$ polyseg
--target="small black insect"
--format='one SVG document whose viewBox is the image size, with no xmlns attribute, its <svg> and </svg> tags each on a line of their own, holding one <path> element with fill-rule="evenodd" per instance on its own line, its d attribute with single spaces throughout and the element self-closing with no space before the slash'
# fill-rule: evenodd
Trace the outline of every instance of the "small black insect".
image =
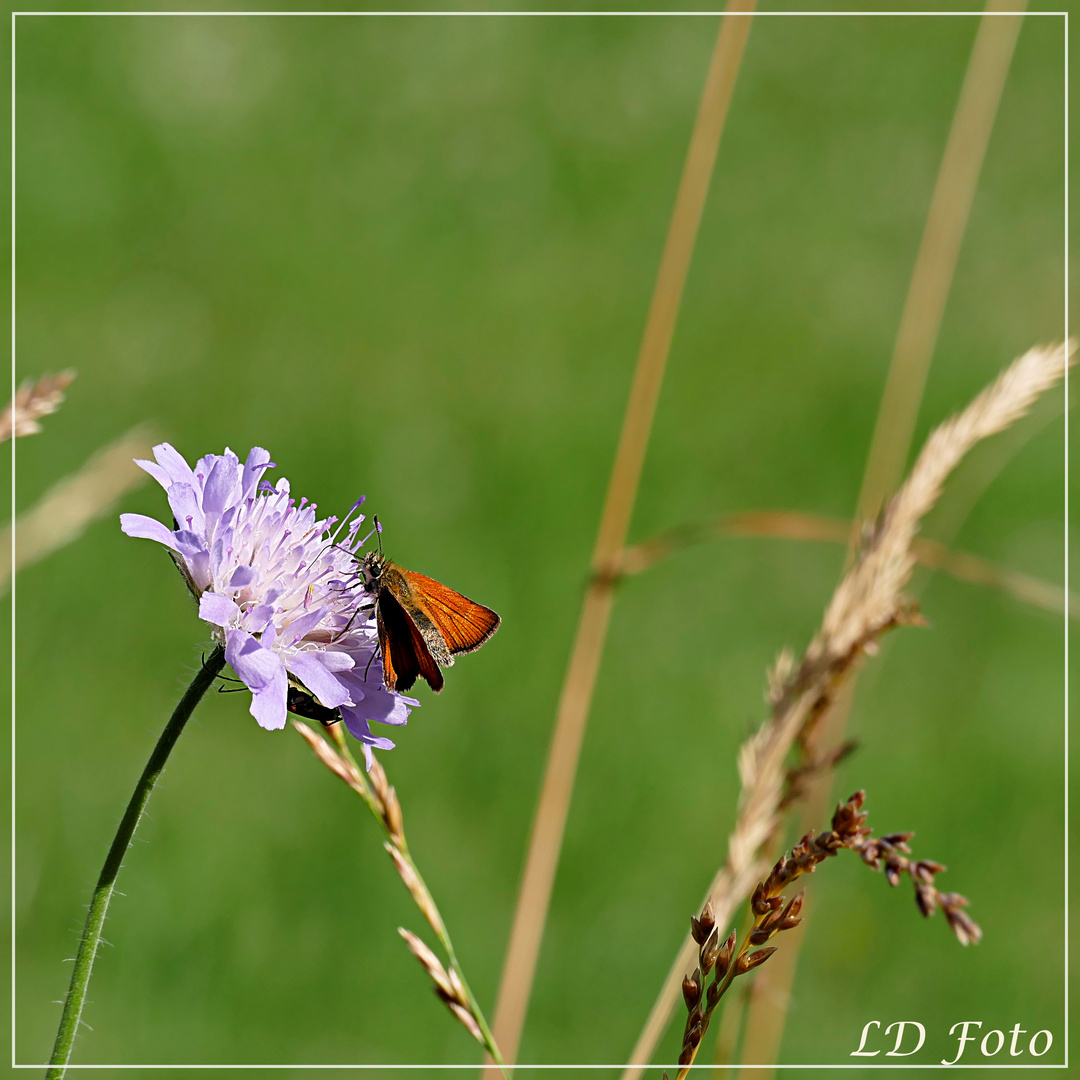
<svg viewBox="0 0 1080 1080">
<path fill-rule="evenodd" d="M 288 688 L 287 703 L 288 711 L 307 719 L 317 721 L 328 728 L 340 722 L 342 718 L 338 709 L 332 709 L 322 705 L 305 689 L 291 683 Z"/>
</svg>

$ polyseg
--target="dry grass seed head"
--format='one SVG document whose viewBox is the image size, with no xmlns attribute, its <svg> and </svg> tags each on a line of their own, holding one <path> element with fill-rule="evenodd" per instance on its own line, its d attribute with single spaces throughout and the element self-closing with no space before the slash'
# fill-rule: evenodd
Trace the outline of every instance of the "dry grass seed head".
<svg viewBox="0 0 1080 1080">
<path fill-rule="evenodd" d="M 64 398 L 64 390 L 74 379 L 77 373 L 69 369 L 54 375 L 47 374 L 36 380 L 28 380 L 23 383 L 0 416 L 0 443 L 13 438 L 39 433 L 42 429 L 38 421 L 43 417 L 57 411 Z"/>
</svg>

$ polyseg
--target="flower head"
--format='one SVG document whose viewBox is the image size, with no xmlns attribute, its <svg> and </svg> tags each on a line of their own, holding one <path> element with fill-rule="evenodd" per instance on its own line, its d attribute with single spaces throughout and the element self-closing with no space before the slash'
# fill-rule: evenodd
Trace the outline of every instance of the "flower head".
<svg viewBox="0 0 1080 1080">
<path fill-rule="evenodd" d="M 199 616 L 214 627 L 214 636 L 225 643 L 227 661 L 252 694 L 251 713 L 263 728 L 284 728 L 290 675 L 324 706 L 339 710 L 350 732 L 363 742 L 367 755 L 372 747 L 389 749 L 394 742 L 372 734 L 369 721 L 403 725 L 416 701 L 385 689 L 370 599 L 356 570 L 356 552 L 362 547 L 360 499 L 340 523 L 337 518 L 316 518 L 316 504 L 292 498 L 287 479 L 272 485 L 262 478 L 273 465 L 266 450 L 254 447 L 243 464 L 231 450 L 199 459 L 193 470 L 170 444 L 154 447 L 155 462 L 136 462 L 166 489 L 174 528 L 140 514 L 121 514 L 121 529 L 129 536 L 152 539 L 167 547 L 199 602 Z"/>
</svg>

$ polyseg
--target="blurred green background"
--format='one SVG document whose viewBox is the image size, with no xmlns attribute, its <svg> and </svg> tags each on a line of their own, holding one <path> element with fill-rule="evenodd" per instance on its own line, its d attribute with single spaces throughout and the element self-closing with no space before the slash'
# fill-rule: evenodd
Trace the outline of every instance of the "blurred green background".
<svg viewBox="0 0 1080 1080">
<path fill-rule="evenodd" d="M 334 513 L 366 493 L 393 558 L 497 608 L 505 621 L 494 642 L 453 669 L 443 696 L 424 700 L 384 761 L 403 802 L 411 846 L 448 920 L 466 971 L 490 1017 L 535 799 L 637 348 L 717 21 L 713 18 L 18 18 L 17 28 L 17 377 L 74 365 L 80 373 L 61 412 L 17 448 L 20 510 L 129 426 L 148 419 L 186 456 L 264 445 L 297 491 Z M 630 538 L 737 509 L 852 513 L 908 281 L 977 21 L 970 18 L 758 18 L 736 87 L 656 419 Z M 178 745 L 129 856 L 105 932 L 76 1061 L 131 1063 L 479 1062 L 479 1051 L 436 1000 L 394 928 L 424 929 L 359 801 L 317 765 L 295 734 L 260 731 L 240 695 L 210 695 Z M 1063 620 L 987 590 L 937 575 L 920 594 L 932 629 L 897 632 L 863 674 L 850 726 L 862 749 L 841 767 L 836 795 L 864 786 L 876 830 L 915 829 L 917 854 L 948 864 L 942 886 L 968 894 L 987 939 L 970 950 L 852 858 L 820 872 L 780 1060 L 847 1063 L 864 1022 L 920 1019 L 930 1030 L 919 1063 L 953 1056 L 947 1028 L 962 1019 L 1055 1034 L 1046 1062 L 1063 1061 Z M 764 672 L 782 646 L 804 647 L 841 571 L 839 547 L 731 538 L 691 549 L 622 587 L 599 679 L 522 1050 L 523 1062 L 624 1062 L 726 842 L 737 794 L 736 747 L 763 716 Z M 175 572 L 156 545 L 123 537 L 112 512 L 75 543 L 20 575 L 17 597 L 17 1061 L 47 1058 L 90 888 L 135 778 L 208 639 Z M 921 411 L 920 438 L 1029 345 L 1062 337 L 1063 26 L 1057 17 L 1026 19 L 994 129 Z M 1060 390 L 963 524 L 955 546 L 1056 583 L 1063 579 L 1063 395 Z M 118 509 L 164 516 L 164 494 L 147 483 Z M 674 1028 L 657 1060 L 677 1056 Z"/>
</svg>

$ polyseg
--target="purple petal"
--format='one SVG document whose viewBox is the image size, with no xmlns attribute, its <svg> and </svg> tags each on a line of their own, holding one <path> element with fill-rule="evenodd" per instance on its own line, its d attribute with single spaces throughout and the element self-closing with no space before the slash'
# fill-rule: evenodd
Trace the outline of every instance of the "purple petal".
<svg viewBox="0 0 1080 1080">
<path fill-rule="evenodd" d="M 239 613 L 239 608 L 229 597 L 210 592 L 204 592 L 200 598 L 199 611 L 200 618 L 207 622 L 223 627 L 228 627 Z"/>
<path fill-rule="evenodd" d="M 283 668 L 270 684 L 259 689 L 253 690 L 250 711 L 262 728 L 269 730 L 278 730 L 285 726 L 287 718 L 287 709 L 286 705 L 288 682 Z"/>
<path fill-rule="evenodd" d="M 367 720 L 348 707 L 343 707 L 341 712 L 347 728 L 353 736 L 365 744 L 365 750 L 370 746 L 380 749 L 392 749 L 395 744 L 390 739 L 373 735 Z M 370 757 L 367 765 L 370 769 Z"/>
<path fill-rule="evenodd" d="M 232 500 L 236 486 L 237 474 L 237 463 L 235 458 L 219 457 L 205 482 L 202 503 L 204 512 L 215 519 L 222 513 Z"/>
<path fill-rule="evenodd" d="M 286 664 L 289 670 L 313 693 L 320 703 L 328 708 L 336 708 L 350 701 L 349 691 L 340 680 L 330 673 L 314 654 L 306 653 L 298 653 L 286 658 Z"/>
<path fill-rule="evenodd" d="M 180 530 L 190 530 L 199 533 L 205 532 L 205 519 L 194 488 L 190 484 L 174 483 L 167 489 L 168 503 Z"/>
<path fill-rule="evenodd" d="M 238 508 L 236 505 L 229 505 L 223 512 L 220 519 L 219 527 L 219 531 L 229 529 L 236 517 Z"/>
<path fill-rule="evenodd" d="M 270 460 L 270 453 L 261 447 L 253 447 L 250 451 L 243 470 L 241 485 L 241 499 L 245 500 L 253 495 L 260 478 L 266 469 L 275 467 Z"/>
<path fill-rule="evenodd" d="M 120 514 L 121 529 L 127 536 L 150 539 L 163 544 L 176 552 L 180 549 L 173 531 L 159 521 L 144 515 L 131 513 Z"/>
<path fill-rule="evenodd" d="M 282 630 L 282 636 L 294 645 L 303 639 L 306 634 L 320 623 L 327 613 L 326 607 L 321 607 L 294 620 Z"/>
<path fill-rule="evenodd" d="M 335 650 L 327 650 L 320 656 L 320 662 L 329 670 L 333 672 L 339 672 L 349 670 L 355 666 L 355 662 L 353 657 L 347 653 Z"/>
<path fill-rule="evenodd" d="M 238 676 L 252 691 L 251 713 L 262 727 L 273 731 L 284 727 L 287 713 L 286 704 L 288 681 L 284 666 L 279 657 L 242 630 L 231 629 L 226 631 L 226 659 Z"/>
<path fill-rule="evenodd" d="M 232 530 L 226 530 L 222 533 L 220 530 L 210 549 L 210 570 L 214 581 L 223 581 L 234 562 L 234 554 L 232 548 L 234 538 Z M 213 527 L 208 520 L 208 531 L 213 531 Z"/>
<path fill-rule="evenodd" d="M 250 566 L 245 565 L 237 567 L 230 579 L 228 587 L 239 590 L 251 584 L 257 578 L 257 572 Z"/>
<path fill-rule="evenodd" d="M 210 586 L 211 580 L 209 572 L 209 555 L 203 550 L 184 557 L 192 580 L 201 593 Z"/>
<path fill-rule="evenodd" d="M 379 688 L 368 692 L 364 703 L 366 718 L 373 721 L 396 726 L 405 725 L 413 708 L 419 706 L 419 701 Z"/>
<path fill-rule="evenodd" d="M 173 483 L 193 485 L 194 481 L 193 471 L 184 458 L 169 443 L 161 443 L 153 448 L 155 459 Z"/>
<path fill-rule="evenodd" d="M 262 604 L 248 609 L 244 614 L 242 621 L 243 628 L 250 633 L 260 633 L 264 631 L 274 613 L 274 608 L 268 604 Z"/>
<path fill-rule="evenodd" d="M 168 473 L 157 464 L 143 459 L 133 459 L 135 464 L 146 472 L 159 483 L 162 487 L 167 489 L 170 485 L 172 480 Z"/>
<path fill-rule="evenodd" d="M 366 683 L 362 680 L 362 669 L 356 668 L 354 672 L 341 676 L 349 689 L 354 705 L 342 708 L 342 714 L 344 718 L 347 710 L 357 718 L 398 726 L 406 724 L 412 708 L 418 707 L 420 703 L 415 699 L 387 691 L 381 684 L 375 682 L 370 673 Z"/>
<path fill-rule="evenodd" d="M 280 658 L 250 635 L 240 629 L 229 629 L 226 633 L 226 659 L 237 675 L 248 687 L 254 691 L 272 684 L 279 677 L 285 678 L 284 666 Z"/>
<path fill-rule="evenodd" d="M 186 530 L 178 530 L 174 535 L 178 551 L 188 559 L 207 554 L 205 538 L 196 533 Z"/>
</svg>

